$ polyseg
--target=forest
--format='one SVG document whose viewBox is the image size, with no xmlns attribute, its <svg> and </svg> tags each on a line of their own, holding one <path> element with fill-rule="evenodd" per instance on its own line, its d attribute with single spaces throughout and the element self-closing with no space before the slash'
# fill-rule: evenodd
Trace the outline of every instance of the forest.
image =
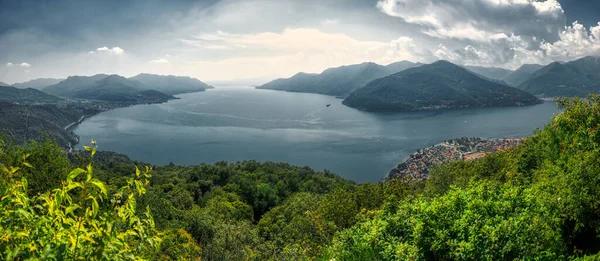
<svg viewBox="0 0 600 261">
<path fill-rule="evenodd" d="M 591 95 L 584 99 L 561 99 L 558 104 L 564 111 L 517 147 L 492 154 L 473 162 L 457 161 L 433 169 L 429 180 L 416 182 L 392 179 L 376 183 L 357 184 L 327 171 L 320 172 L 284 163 L 245 161 L 234 163 L 222 162 L 192 166 L 154 166 L 132 160 L 125 155 L 98 151 L 94 141 L 83 152 L 67 153 L 52 140 L 16 145 L 4 137 L 0 143 L 0 254 L 2 260 L 516 260 L 600 260 L 600 95 Z"/>
</svg>

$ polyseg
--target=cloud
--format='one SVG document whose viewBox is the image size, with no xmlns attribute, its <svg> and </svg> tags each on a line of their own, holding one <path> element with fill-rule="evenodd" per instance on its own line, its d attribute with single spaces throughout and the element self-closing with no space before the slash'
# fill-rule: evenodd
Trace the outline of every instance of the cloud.
<svg viewBox="0 0 600 261">
<path fill-rule="evenodd" d="M 31 64 L 24 62 L 18 65 L 21 67 L 27 68 L 31 67 Z"/>
<path fill-rule="evenodd" d="M 322 25 L 335 25 L 340 23 L 340 20 L 338 19 L 326 19 L 321 22 Z"/>
<path fill-rule="evenodd" d="M 554 61 L 568 61 L 580 58 L 586 56 L 600 56 L 600 22 L 597 26 L 593 26 L 588 29 L 576 21 L 572 25 L 564 27 L 564 31 L 560 32 L 558 41 L 548 42 L 544 41 L 532 43 L 522 39 L 522 37 L 513 35 L 495 39 L 488 44 L 470 45 L 454 50 L 450 50 L 442 44 L 434 54 L 437 58 L 470 65 L 476 65 L 493 66 L 502 65 L 506 67 L 515 68 L 523 64 L 530 63 L 536 63 L 545 64 Z"/>
<path fill-rule="evenodd" d="M 12 67 L 13 65 L 13 63 L 9 62 L 7 63 L 6 64 L 7 67 Z"/>
<path fill-rule="evenodd" d="M 425 48 L 415 43 L 413 38 L 403 36 L 397 39 L 390 42 L 391 48 L 391 52 L 387 52 L 398 60 L 408 60 L 413 61 L 428 62 L 432 60 L 433 56 L 432 52 Z"/>
<path fill-rule="evenodd" d="M 289 28 L 280 33 L 272 32 L 264 32 L 253 34 L 236 34 L 224 32 L 217 32 L 213 34 L 205 33 L 181 41 L 191 47 L 202 49 L 209 49 L 216 45 L 231 49 L 244 46 L 247 54 L 252 54 L 213 60 L 199 60 L 188 63 L 199 71 L 212 71 L 211 76 L 216 79 L 225 78 L 233 71 L 238 73 L 237 78 L 253 78 L 266 76 L 266 74 L 279 76 L 290 76 L 300 71 L 307 72 L 321 72 L 326 68 L 369 61 L 385 64 L 402 60 L 408 60 L 429 62 L 436 58 L 431 52 L 419 45 L 410 37 L 400 37 L 392 41 L 374 41 L 358 40 L 341 33 L 327 33 L 317 29 L 309 28 Z M 231 52 L 226 50 L 225 54 Z"/>
<path fill-rule="evenodd" d="M 381 0 L 376 4 L 380 11 L 388 15 L 401 18 L 405 21 L 418 27 L 422 34 L 439 40 L 440 44 L 432 54 L 437 58 L 467 65 L 496 66 L 515 68 L 526 63 L 548 63 L 558 60 L 571 60 L 590 55 L 600 55 L 600 23 L 588 29 L 576 22 L 567 26 L 565 13 L 558 0 L 450 0 L 446 1 L 430 0 Z"/>
<path fill-rule="evenodd" d="M 391 16 L 402 18 L 409 23 L 421 26 L 423 33 L 434 37 L 464 39 L 475 41 L 485 41 L 500 34 L 511 35 L 520 35 L 553 41 L 564 25 L 566 20 L 563 9 L 557 0 L 452 0 L 445 1 L 432 0 L 380 0 L 376 5 L 382 12 Z"/>
<path fill-rule="evenodd" d="M 597 26 L 593 26 L 587 29 L 581 24 L 575 22 L 570 26 L 566 27 L 564 31 L 560 33 L 560 39 L 553 43 L 544 42 L 541 46 L 541 48 L 546 54 L 550 58 L 554 60 L 567 60 L 578 57 L 587 56 L 595 56 L 600 55 L 600 21 Z"/>
<path fill-rule="evenodd" d="M 150 64 L 164 64 L 169 63 L 169 60 L 162 58 L 161 59 L 157 59 L 149 61 Z"/>
<path fill-rule="evenodd" d="M 194 39 L 180 39 L 180 41 L 188 45 L 204 49 L 220 49 L 225 50 L 239 48 L 257 49 L 278 52 L 315 52 L 319 53 L 326 52 L 341 52 L 350 49 L 355 51 L 364 52 L 370 49 L 378 47 L 385 47 L 389 43 L 374 41 L 364 41 L 356 40 L 344 34 L 338 33 L 325 33 L 317 29 L 309 28 L 287 28 L 282 33 L 268 32 L 264 32 L 253 34 L 235 34 L 218 31 L 214 34 L 205 33 L 191 37 Z"/>
<path fill-rule="evenodd" d="M 103 47 L 98 48 L 94 51 L 90 51 L 87 53 L 91 54 L 100 53 L 105 53 L 115 55 L 121 55 L 125 52 L 124 51 L 122 48 L 118 47 L 109 48 L 105 46 Z"/>
</svg>

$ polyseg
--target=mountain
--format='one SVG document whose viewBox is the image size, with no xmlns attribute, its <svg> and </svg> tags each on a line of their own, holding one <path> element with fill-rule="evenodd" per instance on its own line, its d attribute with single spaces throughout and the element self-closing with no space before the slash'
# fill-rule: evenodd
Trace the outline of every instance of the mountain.
<svg viewBox="0 0 600 261">
<path fill-rule="evenodd" d="M 389 74 L 393 74 L 407 69 L 416 67 L 424 65 L 425 64 L 419 63 L 420 62 L 415 63 L 408 61 L 401 61 L 393 63 L 392 63 L 385 66 L 389 73 Z"/>
<path fill-rule="evenodd" d="M 355 90 L 362 87 L 371 81 L 400 71 L 420 65 L 419 63 L 415 63 L 403 61 L 384 66 L 370 62 L 327 69 L 319 74 L 298 73 L 290 78 L 284 79 L 277 79 L 256 88 L 261 89 L 268 89 L 295 92 L 304 92 L 338 96 L 347 96 Z"/>
<path fill-rule="evenodd" d="M 530 76 L 535 72 L 544 67 L 543 65 L 535 64 L 525 64 L 520 67 L 516 70 L 511 73 L 503 79 L 502 80 L 510 85 L 515 87 L 519 85 L 529 79 Z"/>
<path fill-rule="evenodd" d="M 578 96 L 582 97 L 590 93 L 600 93 L 600 57 L 593 57 L 589 56 L 573 61 L 565 63 L 554 62 L 540 69 L 531 75 L 529 79 L 518 86 L 518 88 L 539 96 L 546 97 L 559 97 L 564 96 L 569 97 Z"/>
<path fill-rule="evenodd" d="M 479 75 L 494 80 L 502 80 L 506 77 L 513 72 L 513 71 L 506 69 L 494 67 L 490 67 L 470 66 L 465 66 L 466 69 Z"/>
<path fill-rule="evenodd" d="M 168 75 L 168 76 L 143 73 L 128 79 L 142 83 L 144 86 L 143 88 L 156 90 L 170 95 L 185 93 L 197 92 L 204 91 L 213 87 L 197 79 L 189 77 Z"/>
<path fill-rule="evenodd" d="M 55 85 L 49 86 L 42 90 L 57 96 L 81 99 L 97 100 L 113 102 L 138 104 L 141 103 L 151 103 L 164 102 L 171 99 L 176 99 L 174 97 L 155 90 L 150 90 L 140 82 L 128 79 L 118 75 L 111 75 L 100 74 L 92 76 L 71 76 Z"/>
<path fill-rule="evenodd" d="M 506 106 L 515 106 L 535 104 L 541 101 L 530 94 L 518 89 L 484 79 L 461 67 L 446 61 L 439 61 L 431 64 L 409 69 L 371 82 L 364 87 L 355 91 L 343 101 L 345 105 L 367 111 L 414 111 L 431 109 L 481 107 Z"/>
<path fill-rule="evenodd" d="M 41 89 L 58 83 L 64 79 L 44 78 L 40 78 L 38 79 L 34 79 L 26 82 L 18 83 L 13 84 L 12 86 L 19 88 L 28 88 Z"/>
<path fill-rule="evenodd" d="M 56 103 L 62 101 L 62 99 L 33 88 L 21 89 L 9 86 L 0 86 L 0 102 L 23 103 Z"/>
<path fill-rule="evenodd" d="M 59 106 L 57 105 L 28 105 L 0 102 L 0 133 L 4 133 L 12 140 L 21 144 L 31 139 L 39 141 L 49 137 L 56 141 L 62 148 L 69 148 L 70 144 L 76 143 L 79 139 L 74 133 L 66 129 L 68 125 L 79 120 L 82 116 L 97 113 L 95 110 L 74 105 Z"/>
</svg>

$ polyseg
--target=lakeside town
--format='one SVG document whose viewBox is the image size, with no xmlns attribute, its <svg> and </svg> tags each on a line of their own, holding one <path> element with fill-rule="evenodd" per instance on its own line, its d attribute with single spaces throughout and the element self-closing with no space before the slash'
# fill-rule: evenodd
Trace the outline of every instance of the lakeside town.
<svg viewBox="0 0 600 261">
<path fill-rule="evenodd" d="M 413 181 L 425 180 L 429 178 L 429 170 L 435 167 L 449 162 L 461 160 L 468 161 L 473 161 L 481 158 L 488 154 L 514 147 L 522 142 L 522 138 L 513 138 L 486 140 L 479 138 L 470 138 L 464 137 L 458 139 L 448 140 L 434 146 L 422 149 L 409 156 L 408 159 L 401 163 L 395 168 L 391 170 L 387 177 L 388 179 L 395 178 L 407 179 Z"/>
</svg>

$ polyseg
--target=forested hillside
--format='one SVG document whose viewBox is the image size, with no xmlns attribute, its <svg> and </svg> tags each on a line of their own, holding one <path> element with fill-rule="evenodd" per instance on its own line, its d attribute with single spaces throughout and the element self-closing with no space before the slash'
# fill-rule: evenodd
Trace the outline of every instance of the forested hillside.
<svg viewBox="0 0 600 261">
<path fill-rule="evenodd" d="M 19 146 L 6 142 L 0 143 L 0 170 L 2 174 L 0 217 L 0 253 L 4 260 L 42 259 L 179 260 L 529 260 L 568 260 L 596 255 L 600 249 L 600 96 L 594 95 L 584 99 L 561 100 L 559 104 L 566 110 L 516 148 L 492 154 L 477 161 L 448 163 L 432 171 L 430 180 L 422 182 L 407 182 L 395 179 L 375 184 L 357 184 L 327 172 L 319 172 L 282 163 L 262 163 L 251 161 L 192 166 L 152 166 L 131 160 L 126 156 L 108 152 L 96 152 L 94 144 L 84 152 L 67 154 L 50 141 Z"/>
<path fill-rule="evenodd" d="M 78 142 L 78 137 L 72 132 L 65 127 L 80 120 L 84 116 L 94 114 L 98 112 L 96 109 L 78 105 L 77 104 L 63 105 L 50 104 L 40 105 L 15 104 L 0 102 L 0 133 L 6 134 L 10 140 L 20 144 L 24 144 L 29 140 L 36 140 L 40 141 L 46 138 L 50 137 L 59 145 L 63 148 L 69 148 L 70 144 L 74 144 Z"/>
</svg>

